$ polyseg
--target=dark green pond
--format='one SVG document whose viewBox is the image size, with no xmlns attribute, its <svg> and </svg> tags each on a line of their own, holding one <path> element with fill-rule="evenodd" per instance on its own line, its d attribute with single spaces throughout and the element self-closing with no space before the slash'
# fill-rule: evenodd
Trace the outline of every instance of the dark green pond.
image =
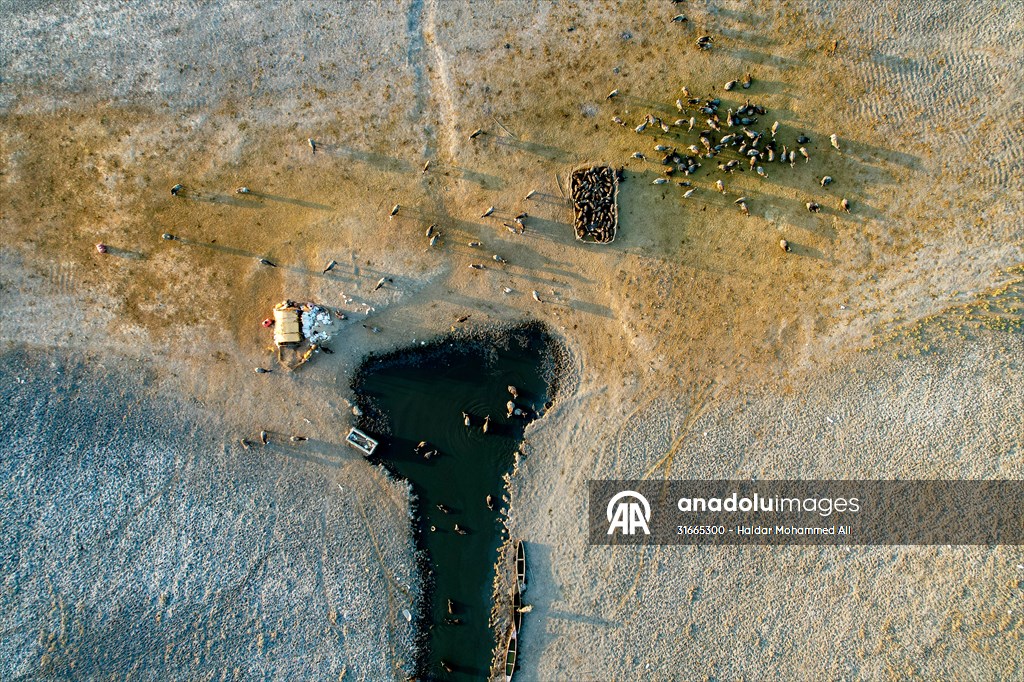
<svg viewBox="0 0 1024 682">
<path fill-rule="evenodd" d="M 418 499 L 415 522 L 419 547 L 423 552 L 426 601 L 420 624 L 422 638 L 421 673 L 424 677 L 449 680 L 480 680 L 488 674 L 495 639 L 489 623 L 497 549 L 503 540 L 504 474 L 510 471 L 527 422 L 543 412 L 554 370 L 548 337 L 538 327 L 528 326 L 468 340 L 448 341 L 368 359 L 358 370 L 353 386 L 361 410 L 360 427 L 381 441 L 374 457 L 395 475 L 409 480 Z M 528 412 L 529 418 L 507 417 L 510 384 L 520 393 L 514 402 Z M 483 420 L 492 417 L 487 434 L 482 431 Z M 465 427 L 462 412 L 469 413 L 472 425 Z M 494 510 L 487 509 L 486 496 L 492 495 Z M 427 459 L 420 453 L 437 450 L 437 455 Z M 418 453 L 417 446 L 423 440 L 429 444 Z M 448 600 L 452 600 L 453 612 L 448 613 Z M 447 673 L 442 660 L 454 669 Z M 456 523 L 466 534 L 455 532 Z"/>
</svg>

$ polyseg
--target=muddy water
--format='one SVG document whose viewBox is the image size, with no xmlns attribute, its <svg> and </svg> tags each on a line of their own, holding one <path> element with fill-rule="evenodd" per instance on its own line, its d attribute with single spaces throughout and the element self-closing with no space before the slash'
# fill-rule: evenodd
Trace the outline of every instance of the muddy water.
<svg viewBox="0 0 1024 682">
<path fill-rule="evenodd" d="M 448 342 L 409 349 L 365 362 L 353 383 L 363 415 L 359 424 L 382 441 L 375 457 L 393 473 L 410 481 L 418 501 L 414 523 L 426 573 L 426 602 L 420 622 L 422 637 L 421 674 L 433 679 L 478 680 L 488 675 L 495 635 L 489 624 L 497 549 L 504 538 L 502 515 L 504 487 L 502 476 L 510 471 L 527 419 L 506 417 L 510 384 L 518 389 L 517 405 L 542 411 L 548 389 L 544 367 L 552 364 L 546 356 L 547 340 L 536 328 L 521 328 L 468 342 Z M 415 450 L 422 440 L 439 453 L 428 460 Z M 481 429 L 485 416 L 492 417 L 487 434 Z M 486 506 L 487 494 L 494 498 L 494 511 Z M 464 426 L 463 412 L 470 414 L 471 426 Z M 454 669 L 447 673 L 442 661 Z M 466 534 L 455 532 L 456 523 Z"/>
</svg>

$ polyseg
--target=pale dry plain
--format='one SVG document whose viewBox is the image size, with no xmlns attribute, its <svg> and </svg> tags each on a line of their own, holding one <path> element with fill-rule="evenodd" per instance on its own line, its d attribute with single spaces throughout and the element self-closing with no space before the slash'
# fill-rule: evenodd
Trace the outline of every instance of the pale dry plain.
<svg viewBox="0 0 1024 682">
<path fill-rule="evenodd" d="M 415 609 L 417 589 L 405 491 L 342 446 L 349 374 L 363 355 L 445 333 L 461 314 L 476 328 L 526 319 L 544 321 L 565 346 L 571 375 L 555 409 L 534 425 L 511 491 L 510 527 L 531 546 L 528 626 L 522 644 L 521 679 L 1019 679 L 1024 672 L 1024 560 L 1018 548 L 616 549 L 587 547 L 585 482 L 592 477 L 1022 477 L 1022 320 L 1022 2 L 578 2 L 216 3 L 4 2 L 0 9 L 0 335 L 4 341 L 2 440 L 0 668 L 3 678 L 139 677 L 145 679 L 402 679 L 412 669 L 412 633 L 400 610 Z M 675 185 L 651 186 L 657 167 L 629 157 L 657 143 L 630 130 L 648 111 L 671 113 L 681 88 L 722 96 L 723 82 L 754 75 L 748 95 L 781 122 L 783 136 L 810 135 L 811 163 L 730 177 L 726 197 L 703 175 L 691 201 Z M 260 320 L 284 297 L 316 300 L 351 314 L 330 355 L 293 375 L 252 373 L 271 362 Z M 575 243 L 555 179 L 592 160 L 626 165 L 621 237 L 607 247 Z M 308 446 L 242 451 L 236 440 L 262 429 L 308 435 Z M 514 236 L 481 212 L 492 204 L 505 214 L 530 212 L 527 234 Z M 705 32 L 715 37 L 714 49 L 699 53 L 692 41 Z M 430 249 L 423 230 L 439 223 L 442 243 Z M 750 197 L 750 218 L 732 204 L 740 194 Z M 495 252 L 509 262 L 470 270 Z M 167 190 L 180 181 L 188 190 L 177 200 Z"/>
</svg>

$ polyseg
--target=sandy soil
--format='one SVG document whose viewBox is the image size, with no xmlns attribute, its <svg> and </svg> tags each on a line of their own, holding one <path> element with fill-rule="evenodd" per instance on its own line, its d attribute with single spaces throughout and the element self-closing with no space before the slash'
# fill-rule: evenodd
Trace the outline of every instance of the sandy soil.
<svg viewBox="0 0 1024 682">
<path fill-rule="evenodd" d="M 262 458 L 250 473 L 250 496 L 295 509 L 304 551 L 327 546 L 340 563 L 402 577 L 412 575 L 399 494 L 341 448 L 347 375 L 363 354 L 446 332 L 459 315 L 473 313 L 469 324 L 539 318 L 561 337 L 572 358 L 574 390 L 537 426 L 513 489 L 512 533 L 536 544 L 529 597 L 535 604 L 523 646 L 523 678 L 951 677 L 1019 677 L 1021 558 L 1012 548 L 901 550 L 656 550 L 635 553 L 584 546 L 584 482 L 612 476 L 1021 476 L 1020 357 L 1021 208 L 1021 3 L 645 2 L 623 9 L 612 3 L 507 2 L 491 5 L 415 0 L 393 4 L 233 4 L 0 2 L 0 332 L 9 356 L 34 351 L 143 364 L 159 400 L 198 405 L 146 460 L 165 474 L 196 422 L 219 455 L 188 470 L 199 481 L 181 507 L 196 518 L 240 470 L 234 440 L 264 426 L 317 439 L 323 456 Z M 673 185 L 653 186 L 654 166 L 628 157 L 660 140 L 631 131 L 647 112 L 671 113 L 681 88 L 723 96 L 722 83 L 750 71 L 755 80 L 744 95 L 766 106 L 785 136 L 810 135 L 810 163 L 729 177 L 726 197 L 701 175 L 693 201 Z M 290 636 L 289 656 L 308 651 L 302 672 L 275 654 L 227 644 L 213 663 L 169 660 L 164 672 L 208 673 L 215 665 L 279 677 L 295 673 L 377 679 L 410 658 L 392 602 L 368 601 L 351 647 L 332 657 L 324 638 L 342 596 L 310 612 L 276 579 L 257 587 L 271 612 L 304 616 Z M 251 367 L 271 362 L 260 320 L 280 298 L 316 299 L 350 313 L 334 354 L 295 374 L 254 375 Z M 603 248 L 574 242 L 555 177 L 594 159 L 626 164 L 620 238 Z M 5 594 L 6 630 L 44 631 L 51 598 L 77 604 L 99 577 L 126 590 L 139 564 L 120 569 L 96 559 L 91 570 L 45 591 L 38 577 Z M 50 670 L 45 637 L 11 639 L 0 663 L 6 674 L 34 676 Z M 215 603 L 206 588 L 234 557 L 255 562 L 265 548 L 243 535 L 212 562 L 209 575 L 180 589 L 199 605 Z M 384 494 L 393 511 L 374 521 L 320 510 L 344 500 L 345 480 L 370 510 Z M 144 668 L 170 628 L 123 648 L 118 665 Z M 67 635 L 77 653 L 103 648 L 102 617 Z M 528 231 L 520 237 L 480 215 L 490 205 L 505 217 L 529 211 Z M 49 552 L 28 534 L 9 550 L 38 563 Z M 249 615 L 236 603 L 204 627 L 211 633 Z M 173 540 L 180 519 L 164 513 L 144 526 Z M 374 532 L 398 544 L 380 557 L 368 555 L 366 537 Z M 62 461 L 60 439 L 23 452 Z M 40 363 L 27 363 L 26 376 L 62 388 Z M 100 658 L 68 654 L 80 671 L 100 670 Z M 692 40 L 706 32 L 717 39 L 711 52 L 696 52 Z M 443 236 L 436 249 L 422 235 L 434 222 Z M 43 494 L 10 482 L 12 499 Z M 79 466 L 69 480 L 84 485 L 94 473 Z M 374 645 L 395 653 L 374 669 Z M 305 572 L 295 583 L 315 592 L 315 573 Z M 750 218 L 732 202 L 749 196 Z M 273 485 L 282 468 L 296 483 Z M 336 571 L 338 590 L 357 584 Z M 381 275 L 395 282 L 374 293 Z M 163 231 L 190 242 L 161 241 Z"/>
</svg>

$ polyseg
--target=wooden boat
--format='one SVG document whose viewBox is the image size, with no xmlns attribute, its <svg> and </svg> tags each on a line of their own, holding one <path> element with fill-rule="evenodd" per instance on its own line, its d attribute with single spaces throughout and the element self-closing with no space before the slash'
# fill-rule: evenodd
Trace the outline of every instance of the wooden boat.
<svg viewBox="0 0 1024 682">
<path fill-rule="evenodd" d="M 522 624 L 522 619 L 523 615 L 521 610 L 523 606 L 522 601 L 522 596 L 520 591 L 518 585 L 514 585 L 511 594 L 511 613 L 513 625 L 514 628 L 517 632 L 521 630 Z"/>
<path fill-rule="evenodd" d="M 513 624 L 506 650 L 505 673 L 505 682 L 511 682 L 515 669 L 517 653 L 517 630 Z"/>
<path fill-rule="evenodd" d="M 525 589 L 526 583 L 526 569 L 525 546 L 522 540 L 516 542 L 516 580 L 521 589 Z"/>
<path fill-rule="evenodd" d="M 361 452 L 365 456 L 371 456 L 378 445 L 378 442 L 361 431 L 353 427 L 350 430 L 345 440 L 348 444 Z"/>
</svg>

